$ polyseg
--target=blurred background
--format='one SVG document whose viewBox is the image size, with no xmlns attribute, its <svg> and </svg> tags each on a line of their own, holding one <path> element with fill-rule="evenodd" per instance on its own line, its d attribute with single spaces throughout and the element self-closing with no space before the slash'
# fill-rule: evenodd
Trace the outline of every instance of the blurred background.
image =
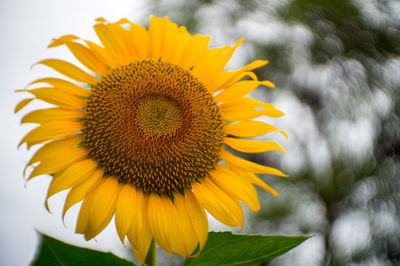
<svg viewBox="0 0 400 266">
<path fill-rule="evenodd" d="M 260 79 L 267 79 L 276 84 L 277 88 L 258 88 L 252 96 L 273 104 L 287 115 L 280 118 L 259 118 L 287 132 L 288 140 L 277 134 L 269 134 L 261 138 L 277 140 L 286 150 L 286 155 L 271 152 L 266 154 L 246 156 L 253 161 L 280 168 L 291 176 L 285 179 L 268 176 L 261 177 L 281 193 L 278 198 L 259 190 L 262 211 L 246 214 L 244 233 L 267 234 L 314 235 L 311 239 L 282 257 L 271 261 L 269 265 L 400 265 L 400 30 L 400 0 L 243 0 L 171 1 L 129 0 L 107 1 L 1 0 L 0 5 L 0 22 L 1 94 L 0 101 L 2 129 L 0 135 L 2 150 L 0 154 L 0 265 L 28 265 L 34 255 L 38 241 L 35 229 L 71 243 L 108 251 L 132 259 L 129 248 L 124 249 L 117 238 L 113 224 L 94 240 L 87 242 L 80 236 L 73 233 L 79 207 L 75 206 L 67 216 L 64 227 L 61 220 L 61 209 L 66 192 L 56 196 L 50 202 L 52 214 L 45 212 L 43 204 L 50 178 L 45 176 L 37 178 L 26 185 L 22 176 L 23 167 L 32 154 L 24 147 L 17 151 L 16 146 L 31 126 L 19 126 L 21 115 L 13 116 L 13 109 L 22 96 L 12 93 L 16 89 L 21 89 L 34 79 L 55 74 L 48 69 L 39 66 L 29 70 L 32 64 L 44 58 L 65 58 L 76 63 L 66 48 L 46 49 L 51 39 L 66 34 L 72 34 L 97 41 L 91 26 L 96 18 L 101 16 L 114 22 L 124 16 L 138 23 L 148 25 L 150 15 L 167 16 L 178 24 L 187 26 L 190 32 L 212 35 L 212 47 L 235 43 L 241 36 L 247 40 L 235 54 L 228 68 L 235 69 L 255 59 L 269 59 L 269 65 L 256 71 Z M 181 265 L 183 258 L 172 258 L 159 250 L 159 265 Z M 233 230 L 211 221 L 210 230 Z"/>
</svg>

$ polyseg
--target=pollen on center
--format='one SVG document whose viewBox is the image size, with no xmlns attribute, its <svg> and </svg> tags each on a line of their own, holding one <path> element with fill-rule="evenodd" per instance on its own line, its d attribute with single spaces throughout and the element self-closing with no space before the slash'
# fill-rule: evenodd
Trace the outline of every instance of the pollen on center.
<svg viewBox="0 0 400 266">
<path fill-rule="evenodd" d="M 179 129 L 182 123 L 182 112 L 178 104 L 171 99 L 166 98 L 161 95 L 151 95 L 139 100 L 136 112 L 137 125 L 142 129 L 144 133 L 150 137 L 155 136 L 162 136 L 170 134 Z"/>
</svg>

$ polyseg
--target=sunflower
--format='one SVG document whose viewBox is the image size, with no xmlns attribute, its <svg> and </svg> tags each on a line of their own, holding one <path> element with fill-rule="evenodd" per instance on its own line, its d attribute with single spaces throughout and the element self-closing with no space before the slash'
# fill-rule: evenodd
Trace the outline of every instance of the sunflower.
<svg viewBox="0 0 400 266">
<path fill-rule="evenodd" d="M 243 211 L 240 201 L 254 211 L 261 209 L 254 184 L 275 195 L 279 194 L 257 177 L 255 173 L 285 176 L 281 171 L 243 159 L 229 152 L 226 147 L 245 153 L 260 153 L 273 150 L 285 152 L 276 142 L 245 139 L 276 131 L 286 134 L 271 125 L 251 119 L 261 116 L 278 117 L 284 115 L 272 105 L 245 96 L 260 85 L 274 87 L 270 81 L 259 81 L 252 70 L 265 65 L 267 61 L 257 60 L 236 71 L 224 71 L 227 62 L 244 39 L 239 39 L 235 45 L 218 48 L 207 48 L 211 37 L 189 34 L 185 27 L 176 25 L 167 18 L 152 17 L 148 29 L 124 19 L 114 23 L 98 18 L 94 29 L 102 45 L 68 34 L 52 41 L 49 47 L 65 45 L 72 53 L 92 74 L 68 62 L 57 59 L 46 59 L 37 63 L 51 68 L 72 80 L 48 77 L 31 82 L 24 91 L 34 96 L 23 100 L 16 107 L 16 113 L 33 100 L 41 100 L 55 107 L 35 110 L 22 117 L 21 123 L 35 123 L 39 125 L 28 133 L 20 143 L 29 146 L 45 143 L 32 157 L 25 168 L 34 166 L 27 180 L 45 174 L 53 175 L 48 191 L 45 206 L 50 197 L 64 190 L 70 189 L 65 201 L 63 218 L 70 207 L 82 201 L 75 232 L 83 234 L 86 240 L 92 239 L 106 227 L 114 216 L 117 231 L 123 245 L 126 235 L 138 260 L 144 261 L 152 240 L 171 255 L 193 256 L 204 247 L 208 233 L 208 223 L 206 211 L 224 224 L 232 227 L 243 226 Z"/>
</svg>

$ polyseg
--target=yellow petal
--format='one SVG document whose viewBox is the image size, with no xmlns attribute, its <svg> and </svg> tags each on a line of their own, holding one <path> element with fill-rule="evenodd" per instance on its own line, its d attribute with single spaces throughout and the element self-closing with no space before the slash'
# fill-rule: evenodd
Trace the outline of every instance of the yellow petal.
<svg viewBox="0 0 400 266">
<path fill-rule="evenodd" d="M 88 223 L 88 227 L 84 235 L 86 240 L 90 240 L 101 232 L 110 222 L 114 214 L 116 201 L 118 194 L 120 188 L 116 178 L 112 177 L 112 181 L 106 182 L 101 187 L 101 182 L 93 193 L 92 197 L 93 201 L 90 205 L 91 207 L 91 212 Z"/>
<path fill-rule="evenodd" d="M 269 133 L 269 132 L 278 131 L 287 138 L 288 138 L 287 134 L 283 131 L 280 130 L 269 124 L 263 122 L 257 121 L 249 120 L 247 121 L 243 121 L 236 123 L 232 123 L 228 125 L 226 125 L 224 129 L 226 133 L 236 136 L 241 137 L 255 137 L 263 135 Z"/>
<path fill-rule="evenodd" d="M 90 92 L 89 90 L 79 86 L 69 81 L 57 78 L 41 78 L 30 83 L 28 86 L 33 84 L 42 83 L 46 83 L 53 86 L 57 88 L 57 90 L 70 95 L 81 96 L 89 96 Z"/>
<path fill-rule="evenodd" d="M 34 168 L 28 179 L 29 180 L 37 176 L 45 174 L 53 174 L 62 170 L 74 163 L 83 159 L 87 158 L 88 154 L 87 150 L 82 148 L 74 148 L 67 151 L 67 153 L 54 154 L 54 156 L 50 158 L 50 157 L 45 160 L 41 161 L 39 165 Z"/>
<path fill-rule="evenodd" d="M 75 57 L 85 66 L 90 70 L 100 75 L 104 75 L 104 74 L 108 73 L 108 70 L 104 61 L 100 58 L 94 53 L 93 54 L 92 50 L 86 47 L 81 44 L 74 42 L 66 42 L 66 45 Z"/>
<path fill-rule="evenodd" d="M 259 85 L 270 86 L 272 87 L 274 85 L 269 81 L 262 81 L 247 80 L 243 81 L 239 81 L 228 87 L 220 93 L 213 98 L 217 102 L 228 102 L 234 100 L 235 100 L 239 97 L 242 97 L 248 94 L 258 87 Z"/>
<path fill-rule="evenodd" d="M 220 105 L 223 110 L 227 112 L 229 111 L 246 110 L 251 110 L 257 108 L 261 108 L 265 109 L 264 106 L 266 106 L 266 108 L 274 108 L 272 104 L 271 103 L 272 107 L 268 107 L 268 103 L 261 102 L 250 97 L 237 97 L 227 102 L 223 102 Z"/>
<path fill-rule="evenodd" d="M 28 99 L 23 99 L 23 100 L 19 102 L 15 108 L 14 113 L 17 113 L 27 105 L 33 100 L 35 99 L 33 98 L 26 98 Z"/>
<path fill-rule="evenodd" d="M 103 57 L 99 55 L 95 49 L 88 48 L 81 44 L 73 41 L 80 38 L 73 35 L 67 35 L 57 39 L 53 39 L 53 43 L 49 44 L 49 48 L 65 44 L 75 57 L 85 66 L 90 70 L 100 75 L 105 75 L 108 71 L 106 62 Z"/>
<path fill-rule="evenodd" d="M 202 58 L 194 65 L 192 73 L 197 76 L 206 84 L 213 82 L 224 69 L 226 65 L 236 49 L 244 41 L 243 37 L 237 41 L 234 47 L 227 46 L 220 48 L 216 48 L 208 49 Z"/>
<path fill-rule="evenodd" d="M 198 242 L 197 237 L 185 209 L 186 209 L 184 201 L 182 196 L 178 194 L 174 195 L 174 204 L 169 197 L 155 195 L 151 194 L 148 200 L 147 216 L 150 230 L 156 242 L 166 251 L 171 254 L 171 251 L 186 257 L 190 256 L 196 248 Z"/>
<path fill-rule="evenodd" d="M 136 198 L 134 212 L 133 214 L 134 218 L 128 231 L 127 234 L 128 239 L 132 246 L 135 255 L 138 260 L 143 264 L 147 254 L 152 240 L 152 235 L 149 228 L 145 213 L 145 211 L 147 208 L 147 200 L 141 191 L 137 190 L 136 193 Z"/>
<path fill-rule="evenodd" d="M 164 18 L 160 18 L 152 16 L 150 20 L 149 29 L 150 44 L 151 50 L 151 57 L 154 59 L 158 59 L 161 57 L 163 48 L 164 47 L 165 29 L 166 23 L 164 23 Z"/>
<path fill-rule="evenodd" d="M 131 59 L 127 51 L 126 43 L 122 36 L 123 35 L 118 33 L 121 29 L 120 25 L 114 24 L 108 24 L 101 23 L 94 25 L 95 31 L 101 42 L 106 50 L 108 50 L 116 62 L 121 65 L 128 63 Z"/>
<path fill-rule="evenodd" d="M 204 178 L 201 183 L 202 184 L 196 183 L 192 186 L 194 195 L 200 204 L 202 206 L 206 208 L 208 212 L 218 220 L 226 225 L 234 227 L 237 226 L 243 227 L 244 220 L 242 207 L 238 201 L 231 196 L 226 193 L 221 189 L 209 178 Z"/>
<path fill-rule="evenodd" d="M 46 208 L 48 209 L 48 199 L 55 194 L 75 186 L 83 182 L 89 178 L 94 172 L 97 166 L 97 162 L 96 162 L 91 159 L 87 159 L 76 163 L 71 165 L 67 169 L 62 172 L 55 175 L 49 187 L 45 203 Z"/>
<path fill-rule="evenodd" d="M 204 246 L 207 240 L 208 234 L 208 219 L 205 211 L 204 208 L 201 208 L 198 202 L 191 191 L 185 191 L 184 199 L 187 213 L 189 217 L 196 234 L 199 241 L 199 248 L 200 246 L 199 252 Z"/>
<path fill-rule="evenodd" d="M 108 50 L 93 42 L 86 40 L 85 41 L 85 42 L 94 54 L 102 61 L 106 64 L 107 68 L 114 67 L 116 67 L 118 64 L 116 59 L 112 56 Z"/>
<path fill-rule="evenodd" d="M 286 153 L 283 149 L 278 143 L 271 141 L 264 141 L 252 140 L 240 139 L 228 137 L 224 138 L 224 143 L 228 145 L 235 150 L 247 153 L 260 153 L 275 150 L 275 151 L 279 151 L 283 153 Z"/>
<path fill-rule="evenodd" d="M 186 257 L 190 257 L 195 250 L 199 242 L 198 234 L 195 230 L 192 222 L 186 208 L 186 201 L 184 197 L 179 193 L 174 194 L 174 208 L 176 220 L 177 222 L 175 226 L 177 227 L 178 234 L 180 237 L 180 239 L 173 239 L 174 245 L 172 248 L 175 252 L 182 256 Z M 180 244 L 183 243 L 183 246 Z"/>
<path fill-rule="evenodd" d="M 55 38 L 52 39 L 52 43 L 47 47 L 49 48 L 56 47 L 65 44 L 65 42 L 66 42 L 74 40 L 79 39 L 77 36 L 73 35 L 64 35 L 57 39 Z"/>
<path fill-rule="evenodd" d="M 208 88 L 210 92 L 216 92 L 229 86 L 240 80 L 244 77 L 246 76 L 250 76 L 253 80 L 257 80 L 257 76 L 253 74 L 255 73 L 249 72 L 252 70 L 263 66 L 267 64 L 269 62 L 265 60 L 257 60 L 236 71 L 230 71 L 224 72 L 215 79 L 212 83 L 208 84 Z"/>
<path fill-rule="evenodd" d="M 90 194 L 86 195 L 84 200 L 83 200 L 79 213 L 76 226 L 75 233 L 82 234 L 84 234 L 88 227 L 89 216 L 90 214 L 90 210 L 88 207 L 89 202 L 88 199 L 99 186 L 101 182 L 101 181 L 95 185 L 92 189 L 92 191 Z"/>
<path fill-rule="evenodd" d="M 78 109 L 83 108 L 85 104 L 85 100 L 76 96 L 65 93 L 53 87 L 42 87 L 44 88 L 40 88 L 29 90 L 28 91 L 36 97 L 36 98 L 41 100 L 61 107 L 68 108 Z"/>
<path fill-rule="evenodd" d="M 178 28 L 176 38 L 176 42 L 173 47 L 173 48 L 175 48 L 170 51 L 172 52 L 165 55 L 165 59 L 172 63 L 179 65 L 181 64 L 185 55 L 184 53 L 188 44 L 192 37 L 184 26 L 182 26 Z"/>
<path fill-rule="evenodd" d="M 221 109 L 223 113 L 223 118 L 230 121 L 236 121 L 247 120 L 259 117 L 265 115 L 266 115 L 266 111 L 256 110 L 251 110 L 253 109 L 247 110 L 242 110 L 240 109 L 227 112 L 222 108 Z"/>
<path fill-rule="evenodd" d="M 217 62 L 209 64 L 208 62 L 208 68 L 204 68 L 204 74 L 202 75 L 207 75 L 207 78 L 205 78 L 205 82 L 208 84 L 214 82 L 214 80 L 218 78 L 219 74 L 223 71 L 227 63 L 228 63 L 234 52 L 244 41 L 244 38 L 240 38 L 233 47 L 229 46 L 228 46 L 221 48 L 221 54 L 219 54 L 218 59 L 212 60 Z"/>
<path fill-rule="evenodd" d="M 109 27 L 114 37 L 118 44 L 120 49 L 120 53 L 122 54 L 123 59 L 122 64 L 127 64 L 137 59 L 134 53 L 131 53 L 130 48 L 128 45 L 128 41 L 129 37 L 128 38 L 129 33 L 128 32 L 121 24 L 121 23 L 116 22 L 118 23 L 112 23 L 108 24 Z"/>
<path fill-rule="evenodd" d="M 223 48 L 214 48 L 206 50 L 203 55 L 199 60 L 193 67 L 192 71 L 191 71 L 193 75 L 197 77 L 203 82 L 207 84 L 213 79 L 214 79 L 216 74 L 220 74 L 223 70 L 222 66 L 224 67 L 226 62 L 222 56 L 226 48 Z"/>
<path fill-rule="evenodd" d="M 124 244 L 124 240 L 127 233 L 132 222 L 137 222 L 142 223 L 142 221 L 138 221 L 134 219 L 134 215 L 137 211 L 136 208 L 138 208 L 137 203 L 137 196 L 136 189 L 130 184 L 124 184 L 119 194 L 116 207 L 115 216 L 115 222 L 117 231 L 122 244 Z M 143 194 L 139 193 L 139 196 Z"/>
<path fill-rule="evenodd" d="M 97 18 L 95 20 L 96 22 L 100 22 L 107 23 L 108 21 L 102 17 Z"/>
<path fill-rule="evenodd" d="M 84 200 L 78 217 L 76 232 L 84 234 L 86 240 L 90 240 L 101 232 L 110 222 L 114 214 L 116 202 L 119 191 L 119 186 L 117 178 L 111 177 L 105 178 L 105 176 Z"/>
<path fill-rule="evenodd" d="M 276 109 L 272 104 L 268 103 L 261 102 L 249 97 L 240 97 L 227 103 L 223 103 L 219 105 L 221 110 L 223 113 L 225 119 L 235 121 L 243 120 L 247 120 L 253 118 L 263 115 L 271 117 L 276 117 L 283 116 L 284 113 Z M 264 109 L 262 110 L 256 110 L 255 108 Z"/>
<path fill-rule="evenodd" d="M 40 64 L 45 65 L 70 78 L 76 80 L 76 81 L 85 83 L 95 85 L 98 81 L 95 77 L 87 73 L 81 69 L 70 63 L 63 60 L 55 59 L 47 59 L 39 62 L 36 64 Z"/>
<path fill-rule="evenodd" d="M 213 181 L 224 191 L 228 194 L 233 196 L 244 203 L 249 206 L 252 211 L 257 211 L 261 208 L 257 196 L 257 192 L 253 185 L 245 178 L 239 175 L 233 171 L 219 164 L 214 172 L 213 170 L 210 174 Z"/>
<path fill-rule="evenodd" d="M 221 150 L 221 157 L 229 166 L 234 167 L 241 169 L 245 171 L 256 173 L 269 174 L 285 177 L 287 177 L 288 176 L 280 171 L 280 170 L 255 163 L 241 158 L 234 155 L 225 150 Z"/>
<path fill-rule="evenodd" d="M 136 258 L 144 265 L 145 260 L 149 250 L 152 239 L 152 236 L 147 224 L 147 222 L 142 228 L 140 231 L 134 231 L 132 226 L 127 235 L 130 243 L 131 243 L 132 247 L 134 253 Z"/>
<path fill-rule="evenodd" d="M 261 102 L 252 98 L 248 97 L 240 97 L 238 98 L 232 99 L 231 101 L 224 103 L 220 105 L 222 110 L 226 113 L 231 112 L 236 112 L 240 110 L 251 110 L 257 108 L 261 108 L 265 110 L 265 115 L 273 117 L 278 117 L 284 115 L 281 111 L 277 110 L 272 104 L 268 103 Z"/>
<path fill-rule="evenodd" d="M 42 161 L 56 157 L 60 155 L 66 154 L 72 150 L 73 151 L 78 144 L 82 141 L 81 136 L 77 135 L 74 135 L 47 143 L 44 145 L 35 153 L 27 164 L 24 171 L 25 173 L 26 168 L 31 165 L 37 162 Z"/>
<path fill-rule="evenodd" d="M 270 62 L 267 60 L 256 60 L 252 62 L 247 65 L 240 70 L 250 71 L 261 67 L 264 66 Z"/>
<path fill-rule="evenodd" d="M 175 52 L 174 51 L 179 42 L 183 40 L 179 39 L 180 32 L 179 32 L 177 24 L 172 22 L 167 19 L 169 18 L 165 18 L 165 27 L 164 42 L 164 46 L 162 51 L 161 58 L 168 62 L 171 62 L 172 56 L 173 58 Z"/>
<path fill-rule="evenodd" d="M 65 121 L 52 121 L 41 125 L 35 128 L 28 133 L 22 140 L 19 144 L 20 147 L 25 141 L 28 145 L 28 149 L 33 145 L 54 139 L 67 136 L 76 133 L 81 130 L 82 126 L 81 122 Z"/>
<path fill-rule="evenodd" d="M 54 108 L 51 108 L 47 109 L 42 109 L 33 111 L 24 116 L 21 120 L 21 124 L 26 123 L 36 123 L 41 124 L 52 121 L 77 121 L 84 116 L 83 112 L 76 110 L 70 109 Z"/>
<path fill-rule="evenodd" d="M 170 227 L 175 221 L 176 223 L 173 211 L 173 205 L 171 201 L 168 197 L 151 194 L 148 197 L 148 198 L 146 215 L 150 231 L 153 237 L 160 247 L 173 256 L 172 249 L 172 245 L 171 240 L 172 236 L 176 236 L 177 232 Z"/>
<path fill-rule="evenodd" d="M 93 174 L 86 180 L 71 189 L 66 198 L 64 206 L 63 211 L 62 217 L 63 221 L 66 213 L 72 206 L 79 202 L 83 200 L 83 199 L 100 181 L 103 176 L 103 172 L 104 171 L 99 168 L 97 168 Z"/>
<path fill-rule="evenodd" d="M 130 22 L 130 27 L 127 40 L 128 40 L 128 47 L 133 50 L 134 50 L 136 55 L 139 60 L 148 59 L 150 55 L 150 38 L 148 33 L 146 29 L 142 26 L 137 24 L 131 23 Z"/>
<path fill-rule="evenodd" d="M 264 189 L 269 192 L 274 196 L 279 196 L 279 193 L 271 187 L 268 185 L 253 173 L 245 171 L 244 171 L 235 167 L 233 169 L 237 174 L 246 178 L 252 183 Z"/>
<path fill-rule="evenodd" d="M 185 69 L 189 69 L 195 65 L 202 57 L 206 51 L 208 47 L 208 45 L 210 41 L 210 37 L 208 36 L 203 36 L 199 34 L 195 34 L 189 41 L 187 45 L 183 54 L 182 61 L 180 65 L 182 67 Z"/>
<path fill-rule="evenodd" d="M 120 19 L 119 21 L 110 25 L 114 32 L 114 34 L 118 35 L 120 39 L 120 42 L 124 50 L 123 52 L 125 56 L 126 63 L 129 63 L 135 60 L 139 60 L 139 57 L 136 50 L 132 45 L 132 37 L 130 32 L 130 28 L 132 23 L 126 19 Z"/>
</svg>

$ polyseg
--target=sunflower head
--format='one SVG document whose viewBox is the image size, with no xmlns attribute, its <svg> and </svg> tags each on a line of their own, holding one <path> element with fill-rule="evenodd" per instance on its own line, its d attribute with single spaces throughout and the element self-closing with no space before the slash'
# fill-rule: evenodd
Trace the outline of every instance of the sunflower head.
<svg viewBox="0 0 400 266">
<path fill-rule="evenodd" d="M 220 152 L 223 142 L 223 127 L 221 115 L 218 107 L 204 85 L 188 71 L 169 63 L 158 60 L 149 60 L 136 61 L 113 70 L 101 79 L 92 89 L 85 108 L 83 135 L 84 144 L 89 151 L 89 156 L 98 162 L 107 175 L 117 178 L 119 183 L 130 184 L 144 193 L 155 193 L 172 197 L 174 193 L 179 192 L 183 193 L 185 189 L 190 189 L 193 182 L 199 182 L 213 170 L 220 159 Z"/>
<path fill-rule="evenodd" d="M 274 150 L 285 152 L 276 142 L 245 139 L 277 131 L 286 134 L 271 125 L 251 119 L 263 116 L 277 117 L 284 114 L 268 104 L 245 96 L 260 85 L 274 87 L 271 82 L 258 80 L 252 70 L 265 65 L 267 61 L 257 60 L 238 70 L 225 71 L 225 67 L 235 50 L 244 40 L 239 40 L 236 45 L 208 49 L 209 37 L 189 34 L 185 27 L 179 27 L 167 18 L 152 17 L 148 29 L 124 19 L 114 23 L 99 18 L 94 28 L 102 45 L 70 35 L 54 39 L 49 47 L 66 46 L 88 71 L 60 59 L 47 59 L 39 62 L 66 76 L 70 80 L 57 78 L 41 78 L 31 83 L 24 91 L 33 96 L 22 100 L 16 107 L 16 113 L 33 100 L 39 100 L 52 104 L 52 108 L 34 110 L 23 117 L 21 122 L 39 124 L 22 139 L 20 144 L 27 143 L 28 147 L 44 143 L 27 164 L 33 167 L 28 179 L 45 174 L 53 174 L 46 200 L 58 192 L 69 189 L 63 212 L 63 217 L 71 206 L 83 200 L 75 230 L 88 240 L 100 233 L 114 217 L 118 235 L 123 243 L 127 236 L 138 259 L 143 263 L 152 239 L 168 252 L 190 257 L 203 247 L 207 238 L 208 226 L 206 210 L 217 219 L 228 226 L 243 226 L 243 212 L 240 201 L 256 212 L 260 207 L 254 185 L 260 186 L 274 195 L 278 193 L 259 178 L 255 173 L 285 176 L 281 171 L 243 159 L 225 150 L 226 146 L 245 153 L 259 153 Z"/>
</svg>

